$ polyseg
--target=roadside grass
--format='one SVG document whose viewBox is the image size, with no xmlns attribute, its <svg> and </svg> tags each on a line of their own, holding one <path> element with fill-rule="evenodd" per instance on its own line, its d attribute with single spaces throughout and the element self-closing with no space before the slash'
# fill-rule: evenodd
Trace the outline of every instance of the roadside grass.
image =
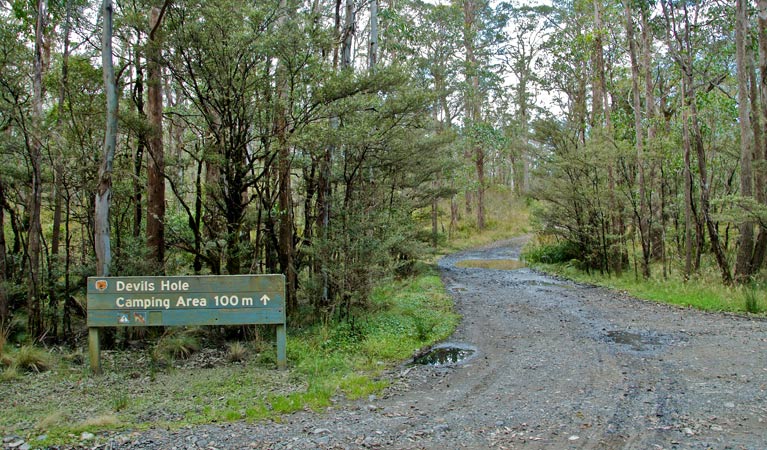
<svg viewBox="0 0 767 450">
<path fill-rule="evenodd" d="M 767 315 L 767 291 L 762 283 L 756 283 L 740 286 L 726 286 L 722 284 L 720 276 L 715 266 L 706 260 L 698 275 L 685 282 L 677 267 L 667 267 L 668 273 L 665 279 L 662 274 L 662 267 L 658 265 L 652 267 L 653 277 L 647 280 L 636 274 L 633 267 L 619 275 L 613 274 L 602 274 L 596 271 L 588 273 L 581 269 L 577 261 L 561 261 L 555 264 L 546 264 L 539 262 L 541 256 L 560 255 L 567 259 L 567 252 L 552 244 L 547 250 L 546 245 L 527 249 L 523 256 L 527 257 L 529 265 L 545 272 L 553 273 L 578 282 L 593 284 L 625 292 L 635 297 L 658 302 L 712 311 Z"/>
<path fill-rule="evenodd" d="M 154 349 L 102 352 L 103 376 L 91 376 L 80 349 L 75 351 L 80 357 L 53 350 L 46 371 L 20 371 L 16 362 L 23 350 L 6 343 L 2 356 L 9 363 L 0 380 L 0 436 L 21 436 L 32 446 L 81 445 L 93 446 L 105 443 L 109 432 L 164 427 L 173 429 L 188 425 L 234 421 L 280 420 L 281 415 L 304 409 L 320 411 L 344 399 L 357 399 L 380 393 L 388 385 L 383 374 L 422 348 L 449 336 L 458 322 L 452 303 L 434 269 L 428 269 L 425 273 L 410 279 L 384 283 L 374 291 L 366 311 L 355 312 L 353 320 L 318 325 L 302 329 L 289 328 L 288 353 L 289 371 L 276 371 L 276 353 L 273 345 L 265 347 L 262 342 L 248 342 L 213 349 L 194 345 L 180 334 L 164 340 Z M 83 432 L 96 434 L 95 438 L 85 443 L 80 440 Z M 189 335 L 200 335 L 194 330 L 189 330 Z"/>
</svg>

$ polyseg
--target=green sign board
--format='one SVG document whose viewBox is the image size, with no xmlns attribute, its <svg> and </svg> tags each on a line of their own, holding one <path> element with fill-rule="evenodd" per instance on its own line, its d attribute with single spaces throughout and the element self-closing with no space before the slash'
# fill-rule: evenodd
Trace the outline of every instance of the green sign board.
<svg viewBox="0 0 767 450">
<path fill-rule="evenodd" d="M 283 275 L 233 275 L 228 276 L 107 277 L 89 277 L 87 293 L 87 324 L 91 332 L 91 362 L 95 372 L 100 372 L 98 357 L 98 327 L 213 325 L 277 324 L 278 366 L 285 367 L 285 279 Z"/>
</svg>

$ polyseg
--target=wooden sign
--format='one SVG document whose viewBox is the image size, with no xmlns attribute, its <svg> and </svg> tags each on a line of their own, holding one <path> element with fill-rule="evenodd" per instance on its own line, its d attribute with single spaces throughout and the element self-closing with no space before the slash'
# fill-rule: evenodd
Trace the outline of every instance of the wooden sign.
<svg viewBox="0 0 767 450">
<path fill-rule="evenodd" d="M 232 275 L 228 276 L 108 277 L 89 277 L 87 295 L 88 324 L 90 337 L 91 364 L 94 372 L 100 373 L 98 327 L 153 326 L 175 326 L 273 324 L 277 326 L 277 340 L 278 366 L 283 369 L 286 365 L 286 344 L 285 277 L 281 275 Z"/>
</svg>

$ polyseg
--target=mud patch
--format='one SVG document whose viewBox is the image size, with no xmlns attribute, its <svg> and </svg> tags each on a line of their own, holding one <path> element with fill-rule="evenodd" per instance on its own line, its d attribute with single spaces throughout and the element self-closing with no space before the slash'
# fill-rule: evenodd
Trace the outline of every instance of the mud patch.
<svg viewBox="0 0 767 450">
<path fill-rule="evenodd" d="M 653 332 L 643 331 L 612 330 L 605 333 L 605 339 L 610 342 L 626 347 L 634 351 L 640 352 L 656 350 L 668 344 L 670 338 Z"/>
<path fill-rule="evenodd" d="M 448 344 L 442 344 L 414 357 L 410 365 L 417 365 L 440 366 L 452 365 L 461 363 L 471 358 L 475 355 L 476 351 L 473 347 L 463 344 L 450 343 Z"/>
<path fill-rule="evenodd" d="M 475 268 L 501 270 L 514 270 L 526 267 L 526 264 L 522 261 L 514 259 L 467 259 L 456 262 L 455 266 L 461 268 Z"/>
</svg>

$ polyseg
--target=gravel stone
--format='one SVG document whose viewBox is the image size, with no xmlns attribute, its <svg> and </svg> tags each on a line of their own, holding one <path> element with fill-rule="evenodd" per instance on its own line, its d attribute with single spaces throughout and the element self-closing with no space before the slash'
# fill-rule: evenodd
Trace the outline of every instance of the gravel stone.
<svg viewBox="0 0 767 450">
<path fill-rule="evenodd" d="M 392 385 L 383 395 L 354 402 L 338 398 L 332 409 L 321 413 L 298 411 L 273 422 L 202 425 L 174 431 L 159 428 L 128 434 L 125 442 L 115 437 L 113 449 L 172 449 L 187 436 L 208 436 L 210 444 L 222 449 L 257 448 L 261 449 L 372 448 L 401 449 L 503 448 L 690 449 L 724 448 L 767 449 L 764 417 L 767 400 L 767 351 L 767 319 L 701 311 L 638 300 L 622 293 L 556 278 L 525 268 L 510 271 L 455 267 L 459 260 L 515 259 L 529 238 L 520 238 L 445 257 L 439 263 L 443 280 L 463 320 L 448 343 L 467 345 L 477 350 L 470 359 L 443 367 L 401 365 L 386 374 Z"/>
</svg>

